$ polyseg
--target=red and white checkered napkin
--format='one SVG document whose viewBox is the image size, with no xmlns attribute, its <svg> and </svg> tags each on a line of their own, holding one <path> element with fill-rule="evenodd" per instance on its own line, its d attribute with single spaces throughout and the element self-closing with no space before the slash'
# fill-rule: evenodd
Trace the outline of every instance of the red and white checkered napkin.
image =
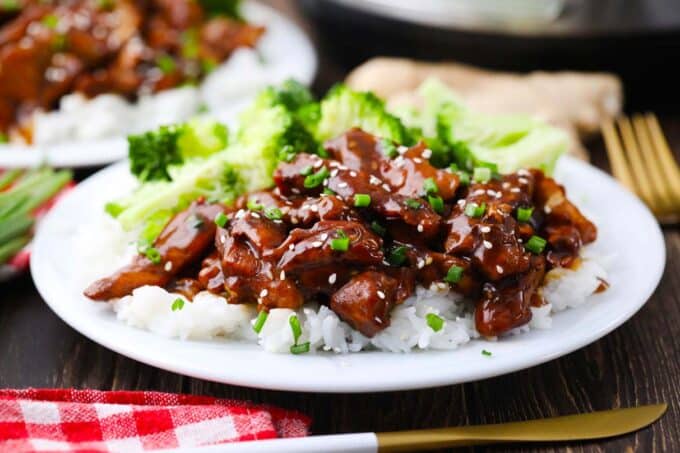
<svg viewBox="0 0 680 453">
<path fill-rule="evenodd" d="M 306 415 L 273 407 L 208 397 L 154 392 L 110 391 L 51 389 L 0 390 L 0 452 L 66 451 L 91 452 L 132 452 L 168 448 L 199 446 L 260 439 L 307 436 L 311 421 Z"/>
</svg>

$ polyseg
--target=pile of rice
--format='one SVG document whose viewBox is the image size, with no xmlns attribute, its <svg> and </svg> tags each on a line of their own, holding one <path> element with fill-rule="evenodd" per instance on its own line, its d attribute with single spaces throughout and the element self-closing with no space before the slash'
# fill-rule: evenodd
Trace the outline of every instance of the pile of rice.
<svg viewBox="0 0 680 453">
<path fill-rule="evenodd" d="M 308 304 L 300 310 L 272 309 L 259 335 L 254 332 L 252 326 L 258 314 L 253 305 L 229 305 L 224 298 L 205 291 L 198 294 L 191 303 L 186 300 L 182 309 L 172 311 L 172 305 L 180 295 L 171 293 L 160 287 L 148 286 L 137 288 L 132 294 L 110 303 L 118 319 L 131 326 L 149 331 L 162 336 L 187 340 L 202 340 L 218 338 L 256 342 L 267 351 L 288 353 L 295 340 L 288 319 L 297 314 L 302 328 L 302 335 L 298 342 L 310 342 L 310 351 L 356 352 L 366 349 L 376 349 L 394 352 L 406 352 L 419 349 L 454 349 L 480 336 L 475 327 L 470 304 L 444 284 L 435 284 L 430 288 L 418 287 L 414 295 L 392 310 L 390 326 L 372 338 L 367 338 L 344 322 L 328 307 Z M 547 329 L 551 327 L 553 313 L 585 303 L 607 276 L 600 257 L 595 254 L 591 245 L 583 250 L 578 270 L 556 269 L 548 272 L 542 292 L 546 305 L 532 309 L 533 317 L 529 324 L 509 333 L 516 334 L 532 329 Z M 117 222 L 102 215 L 97 224 L 81 225 L 77 234 L 76 250 L 80 262 L 88 265 L 79 271 L 83 288 L 96 279 L 108 275 L 129 261 L 135 251 L 133 245 L 135 234 L 123 231 Z M 425 320 L 428 313 L 436 314 L 445 320 L 443 328 L 435 333 Z"/>
</svg>

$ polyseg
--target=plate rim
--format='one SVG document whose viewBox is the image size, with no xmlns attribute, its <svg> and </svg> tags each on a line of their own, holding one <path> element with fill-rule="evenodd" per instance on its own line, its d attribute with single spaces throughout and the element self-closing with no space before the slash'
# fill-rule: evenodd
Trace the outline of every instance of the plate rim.
<svg viewBox="0 0 680 453">
<path fill-rule="evenodd" d="M 31 273 L 38 291 L 52 311 L 69 326 L 94 342 L 125 356 L 146 364 L 183 375 L 228 384 L 275 390 L 328 393 L 359 393 L 410 390 L 471 382 L 515 372 L 539 365 L 582 348 L 607 335 L 631 318 L 647 303 L 657 287 L 663 275 L 666 261 L 666 249 L 662 231 L 659 225 L 643 203 L 602 170 L 571 157 L 565 157 L 569 164 L 596 172 L 610 183 L 614 183 L 623 196 L 643 210 L 650 221 L 649 242 L 655 245 L 653 255 L 658 258 L 649 280 L 640 292 L 645 296 L 602 324 L 600 328 L 583 334 L 566 346 L 552 347 L 534 356 L 525 357 L 503 366 L 480 367 L 467 372 L 463 378 L 448 375 L 424 376 L 413 375 L 400 379 L 388 376 L 387 381 L 356 384 L 334 382 L 332 387 L 319 381 L 311 382 L 305 381 L 303 385 L 250 374 L 246 371 L 241 371 L 235 376 L 226 376 L 220 366 L 209 370 L 191 363 L 174 364 L 172 359 L 165 359 L 162 353 L 151 357 L 134 348 L 122 346 L 113 339 L 98 333 L 96 327 L 83 326 L 78 317 L 68 313 L 67 307 L 54 301 L 59 298 L 48 290 L 48 277 L 51 272 L 48 259 L 43 259 L 44 242 L 49 239 L 39 231 L 36 236 L 31 263 Z M 126 162 L 120 162 L 95 173 L 81 184 L 85 187 L 98 177 L 118 171 Z M 161 341 L 182 341 L 164 337 L 120 323 L 123 327 L 150 335 Z M 449 355 L 457 353 L 456 349 L 449 351 L 419 351 L 411 354 Z M 392 354 L 397 358 L 405 354 L 376 351 L 364 351 L 359 354 Z M 59 211 L 58 206 L 46 216 L 45 225 L 55 217 Z M 489 342 L 479 341 L 462 347 L 476 347 L 480 350 Z M 304 360 L 313 356 L 295 356 Z M 68 298 L 68 292 L 62 288 L 59 292 L 65 292 Z M 77 189 L 67 195 L 72 196 Z M 211 344 L 220 344 L 216 340 Z"/>
<path fill-rule="evenodd" d="M 99 167 L 120 161 L 126 157 L 126 151 L 115 152 L 118 150 L 126 150 L 127 143 L 125 136 L 111 136 L 92 140 L 72 141 L 48 145 L 0 144 L 0 168 L 18 168 L 31 167 L 46 164 L 59 168 L 80 168 Z M 307 33 L 291 18 L 277 9 L 257 1 L 249 1 L 244 3 L 243 7 L 250 10 L 250 14 L 258 15 L 262 14 L 274 17 L 278 21 L 295 30 L 298 38 L 305 44 L 301 52 L 306 53 L 309 58 L 309 67 L 301 83 L 310 86 L 317 75 L 319 64 L 319 58 L 316 49 Z M 99 148 L 103 150 L 95 154 L 89 154 L 87 159 L 72 156 L 66 149 L 75 146 L 85 148 Z M 250 100 L 249 96 L 235 101 L 235 105 L 241 105 Z M 221 64 L 227 64 L 229 60 L 227 60 Z"/>
</svg>

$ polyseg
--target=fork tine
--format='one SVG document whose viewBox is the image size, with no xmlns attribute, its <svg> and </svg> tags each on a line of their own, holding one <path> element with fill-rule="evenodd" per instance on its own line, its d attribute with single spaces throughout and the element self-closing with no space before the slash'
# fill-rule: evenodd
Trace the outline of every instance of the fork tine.
<svg viewBox="0 0 680 453">
<path fill-rule="evenodd" d="M 612 120 L 606 120 L 602 126 L 602 133 L 604 138 L 606 150 L 613 174 L 618 181 L 632 192 L 636 193 L 636 187 L 629 170 L 619 138 Z"/>
<path fill-rule="evenodd" d="M 659 124 L 657 117 L 652 113 L 646 113 L 645 118 L 657 153 L 657 157 L 669 184 L 676 203 L 680 203 L 680 170 Z"/>
<path fill-rule="evenodd" d="M 657 157 L 657 153 L 651 140 L 646 121 L 640 114 L 635 114 L 632 118 L 633 127 L 639 147 L 646 169 L 647 174 L 650 176 L 650 184 L 653 193 L 658 203 L 657 209 L 659 212 L 666 213 L 670 212 L 674 203 L 669 184 L 667 184 L 665 175 L 660 167 L 660 162 Z"/>
<path fill-rule="evenodd" d="M 630 164 L 629 168 L 637 186 L 639 195 L 653 211 L 657 210 L 657 203 L 653 194 L 649 176 L 643 163 L 642 157 L 629 119 L 626 117 L 620 117 L 617 121 L 621 134 L 624 146 L 624 150 Z"/>
</svg>

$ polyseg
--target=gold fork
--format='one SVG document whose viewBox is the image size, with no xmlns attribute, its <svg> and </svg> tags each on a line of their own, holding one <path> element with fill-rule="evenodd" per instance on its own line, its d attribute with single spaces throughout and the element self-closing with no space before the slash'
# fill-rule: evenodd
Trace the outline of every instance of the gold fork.
<svg viewBox="0 0 680 453">
<path fill-rule="evenodd" d="M 642 199 L 662 223 L 668 224 L 680 222 L 680 170 L 654 113 L 634 114 L 631 119 L 623 116 L 614 121 L 607 121 L 602 126 L 602 131 L 613 174 L 617 180 Z"/>
</svg>

